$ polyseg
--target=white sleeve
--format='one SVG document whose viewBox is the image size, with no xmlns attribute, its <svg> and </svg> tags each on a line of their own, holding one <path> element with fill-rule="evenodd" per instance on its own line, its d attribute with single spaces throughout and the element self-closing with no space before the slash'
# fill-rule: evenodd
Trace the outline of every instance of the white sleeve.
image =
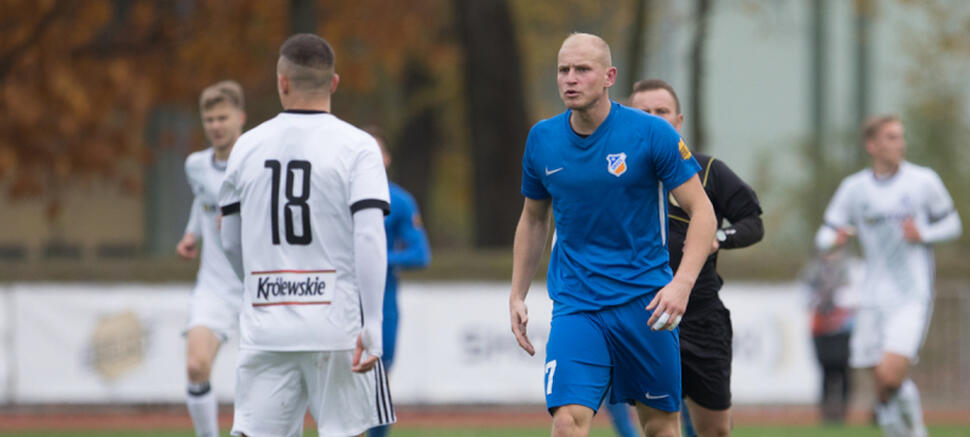
<svg viewBox="0 0 970 437">
<path fill-rule="evenodd" d="M 201 226 L 201 214 L 202 202 L 198 197 L 194 197 L 190 209 L 189 219 L 184 234 L 193 234 L 200 241 L 202 237 Z"/>
<path fill-rule="evenodd" d="M 185 160 L 184 169 L 186 175 L 186 179 L 193 194 L 193 201 L 191 205 L 189 219 L 185 230 L 185 234 L 192 233 L 197 239 L 201 239 L 201 211 L 202 205 L 197 193 L 190 161 L 192 157 L 191 155 Z"/>
<path fill-rule="evenodd" d="M 850 186 L 850 180 L 846 179 L 840 184 L 833 197 L 826 209 L 823 218 L 823 225 L 835 229 L 848 227 L 852 225 L 851 206 L 852 194 L 852 190 Z"/>
<path fill-rule="evenodd" d="M 222 216 L 220 234 L 223 249 L 235 273 L 240 279 L 244 279 L 244 271 L 241 244 L 241 219 L 239 213 Z"/>
<path fill-rule="evenodd" d="M 923 243 L 935 243 L 958 238 L 962 232 L 962 226 L 959 215 L 955 207 L 952 199 L 938 175 L 934 171 L 927 190 L 928 195 L 927 199 L 928 219 L 927 223 L 919 225 L 919 230 Z"/>
<path fill-rule="evenodd" d="M 382 329 L 383 313 L 383 302 L 387 263 L 387 247 L 383 216 L 381 208 L 369 207 L 358 210 L 353 214 L 354 226 L 354 244 L 355 278 L 359 288 L 363 319 L 362 338 L 364 347 L 371 356 L 381 356 L 383 349 Z"/>
<path fill-rule="evenodd" d="M 244 280 L 244 273 L 241 234 L 241 209 L 240 196 L 236 187 L 236 180 L 232 157 L 231 157 L 219 192 L 220 218 L 221 222 L 220 235 L 222 247 L 237 276 Z"/>
<path fill-rule="evenodd" d="M 349 187 L 349 206 L 353 214 L 364 208 L 376 207 L 383 210 L 386 216 L 389 212 L 390 204 L 389 187 L 381 153 L 376 141 L 370 137 L 370 141 L 361 148 L 352 165 Z"/>
</svg>

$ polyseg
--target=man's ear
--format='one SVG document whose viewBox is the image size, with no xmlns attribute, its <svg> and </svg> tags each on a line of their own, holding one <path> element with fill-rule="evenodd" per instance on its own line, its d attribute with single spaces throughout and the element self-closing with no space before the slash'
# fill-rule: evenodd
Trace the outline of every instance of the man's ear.
<svg viewBox="0 0 970 437">
<path fill-rule="evenodd" d="M 278 88 L 281 95 L 288 95 L 290 86 L 289 81 L 287 77 L 281 74 L 277 74 L 278 84 Z"/>
<path fill-rule="evenodd" d="M 339 81 L 340 78 L 338 74 L 334 73 L 330 87 L 330 94 L 332 95 L 337 89 Z"/>
</svg>

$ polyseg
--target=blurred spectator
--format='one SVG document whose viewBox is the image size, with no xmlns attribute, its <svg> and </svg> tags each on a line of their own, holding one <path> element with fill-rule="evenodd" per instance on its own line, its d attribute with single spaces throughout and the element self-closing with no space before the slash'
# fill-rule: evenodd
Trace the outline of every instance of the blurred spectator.
<svg viewBox="0 0 970 437">
<path fill-rule="evenodd" d="M 822 371 L 820 409 L 824 422 L 830 424 L 843 424 L 846 416 L 851 382 L 851 374 L 849 364 L 849 344 L 856 305 L 856 290 L 863 266 L 859 259 L 847 256 L 845 248 L 834 252 L 817 254 L 806 269 L 803 279 L 809 292 L 809 302 L 812 313 L 811 318 L 811 330 L 817 358 Z"/>
</svg>

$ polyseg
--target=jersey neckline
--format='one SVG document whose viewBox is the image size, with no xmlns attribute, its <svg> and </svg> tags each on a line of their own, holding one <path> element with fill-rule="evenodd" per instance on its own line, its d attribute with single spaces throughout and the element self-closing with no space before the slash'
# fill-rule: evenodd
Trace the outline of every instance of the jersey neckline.
<svg viewBox="0 0 970 437">
<path fill-rule="evenodd" d="M 596 142 L 608 130 L 612 120 L 616 115 L 619 104 L 611 99 L 611 107 L 608 115 L 592 134 L 584 137 L 579 134 L 572 128 L 570 120 L 573 111 L 570 109 L 565 112 L 565 128 L 567 131 L 567 136 L 574 145 L 586 149 Z"/>
<path fill-rule="evenodd" d="M 328 114 L 328 111 L 320 110 L 295 109 L 289 109 L 282 111 L 283 113 L 294 114 Z"/>
</svg>

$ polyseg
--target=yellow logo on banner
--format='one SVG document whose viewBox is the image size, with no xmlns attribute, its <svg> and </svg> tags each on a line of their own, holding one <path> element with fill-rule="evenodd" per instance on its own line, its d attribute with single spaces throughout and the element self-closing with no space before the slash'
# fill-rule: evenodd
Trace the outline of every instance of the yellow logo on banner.
<svg viewBox="0 0 970 437">
<path fill-rule="evenodd" d="M 104 379 L 110 381 L 115 380 L 139 367 L 143 364 L 147 349 L 146 329 L 136 313 L 130 310 L 121 313 L 104 316 L 99 320 L 92 333 L 88 347 L 89 363 Z"/>
<path fill-rule="evenodd" d="M 691 158 L 692 156 L 691 152 L 689 150 L 686 145 L 682 137 L 679 142 L 679 150 L 682 156 L 682 159 L 686 160 Z"/>
</svg>

